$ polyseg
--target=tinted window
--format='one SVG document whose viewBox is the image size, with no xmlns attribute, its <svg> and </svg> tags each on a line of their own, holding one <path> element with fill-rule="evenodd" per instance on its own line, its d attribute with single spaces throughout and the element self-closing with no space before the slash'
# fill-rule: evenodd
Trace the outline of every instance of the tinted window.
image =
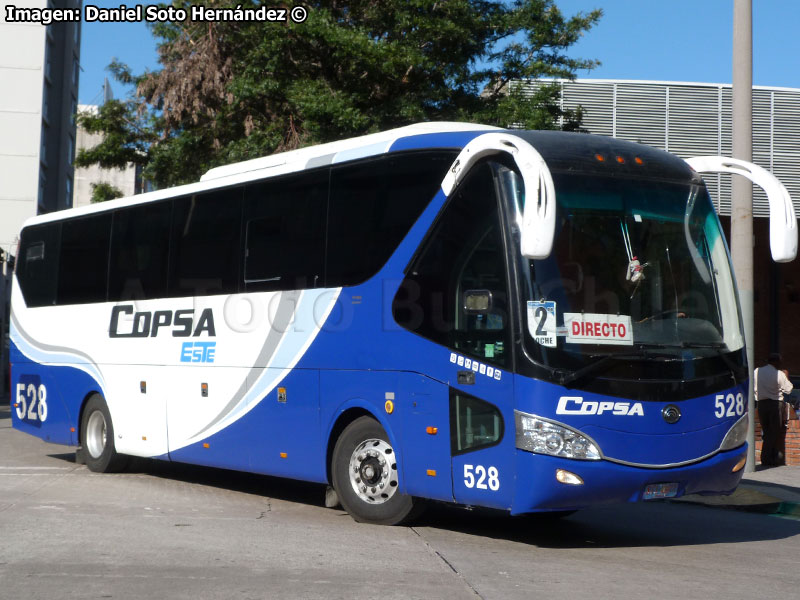
<svg viewBox="0 0 800 600">
<path fill-rule="evenodd" d="M 454 455 L 490 446 L 496 444 L 501 440 L 503 433 L 503 422 L 501 414 L 495 406 L 469 395 L 450 388 L 450 411 L 451 453 Z"/>
<path fill-rule="evenodd" d="M 110 212 L 97 215 L 64 221 L 61 228 L 60 254 L 57 297 L 57 304 L 69 304 L 95 302 L 104 302 L 106 299 L 108 276 L 109 243 L 112 217 Z"/>
<path fill-rule="evenodd" d="M 170 275 L 169 296 L 185 296 L 233 293 L 238 292 L 239 270 L 242 186 L 175 199 L 174 204 L 172 243 L 172 270 Z"/>
<path fill-rule="evenodd" d="M 16 275 L 27 306 L 32 307 L 51 305 L 55 304 L 59 257 L 60 223 L 51 223 L 25 228 L 22 233 L 19 256 L 16 263 Z"/>
<path fill-rule="evenodd" d="M 112 230 L 108 300 L 113 301 L 165 297 L 167 278 L 171 205 L 170 201 L 162 201 L 119 210 L 114 213 Z"/>
<path fill-rule="evenodd" d="M 323 283 L 324 243 L 329 171 L 325 169 L 289 179 L 265 182 L 247 186 L 245 193 L 245 238 L 244 279 L 246 291 L 287 290 L 321 287 Z"/>
<path fill-rule="evenodd" d="M 393 315 L 400 325 L 438 343 L 484 361 L 502 366 L 510 366 L 510 330 L 507 305 L 507 282 L 500 222 L 492 169 L 489 163 L 484 163 L 472 170 L 453 195 L 417 258 L 410 267 L 393 303 Z M 468 310 L 464 307 L 469 292 L 491 298 L 486 310 Z"/>
<path fill-rule="evenodd" d="M 336 166 L 332 169 L 327 250 L 326 283 L 328 287 L 358 284 L 373 276 L 385 263 L 440 187 L 442 181 L 456 154 L 452 152 L 417 152 L 406 154 L 384 156 L 350 165 Z"/>
</svg>

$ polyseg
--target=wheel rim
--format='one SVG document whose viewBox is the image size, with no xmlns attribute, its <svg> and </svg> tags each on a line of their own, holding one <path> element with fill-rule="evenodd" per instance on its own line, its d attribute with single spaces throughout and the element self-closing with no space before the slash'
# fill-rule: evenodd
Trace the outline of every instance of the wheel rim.
<svg viewBox="0 0 800 600">
<path fill-rule="evenodd" d="M 86 438 L 86 449 L 93 458 L 99 458 L 102 454 L 106 446 L 107 440 L 107 430 L 106 421 L 101 411 L 95 411 L 90 416 L 87 423 Z"/>
<path fill-rule="evenodd" d="M 349 463 L 349 476 L 352 487 L 359 499 L 369 504 L 382 504 L 391 499 L 397 491 L 398 481 L 395 455 L 390 445 L 385 441 L 378 439 L 368 439 L 357 446 L 351 456 Z"/>
</svg>

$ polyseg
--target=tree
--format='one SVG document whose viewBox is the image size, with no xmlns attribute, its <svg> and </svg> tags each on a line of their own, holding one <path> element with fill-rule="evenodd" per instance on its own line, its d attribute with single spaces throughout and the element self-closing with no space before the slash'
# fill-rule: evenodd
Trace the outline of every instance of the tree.
<svg viewBox="0 0 800 600">
<path fill-rule="evenodd" d="M 91 183 L 92 194 L 91 197 L 91 202 L 94 203 L 102 202 L 113 199 L 123 197 L 124 193 L 118 188 L 107 182 L 102 182 L 98 183 Z"/>
<path fill-rule="evenodd" d="M 148 150 L 154 149 L 154 143 L 158 141 L 157 126 L 153 121 L 141 118 L 139 109 L 142 105 L 132 100 L 126 102 L 111 100 L 106 102 L 97 109 L 78 113 L 76 117 L 78 125 L 91 134 L 102 133 L 102 141 L 95 147 L 80 149 L 75 161 L 75 167 L 88 167 L 96 164 L 105 169 L 116 168 L 120 169 L 125 168 L 131 163 L 144 166 L 149 162 Z M 124 74 L 117 72 L 118 79 L 123 79 Z"/>
<path fill-rule="evenodd" d="M 119 80 L 136 83 L 135 98 L 101 112 L 106 138 L 101 146 L 79 154 L 79 163 L 116 164 L 141 161 L 145 178 L 162 187 L 196 180 L 208 168 L 304 146 L 430 120 L 452 120 L 531 128 L 576 128 L 581 115 L 558 107 L 556 86 L 544 86 L 528 97 L 514 81 L 532 78 L 573 78 L 578 69 L 591 69 L 597 62 L 567 57 L 566 50 L 602 16 L 599 10 L 566 18 L 552 0 L 515 0 L 511 3 L 486 0 L 334 0 L 307 2 L 307 17 L 303 22 L 269 23 L 246 21 L 192 21 L 189 1 L 175 0 L 173 6 L 188 10 L 186 21 L 153 24 L 152 31 L 158 42 L 160 70 L 135 76 L 123 65 L 112 63 L 111 70 Z M 257 7 L 262 3 L 250 0 L 236 3 L 208 0 L 205 5 L 212 8 Z M 263 4 L 278 7 L 284 3 L 268 1 Z"/>
</svg>

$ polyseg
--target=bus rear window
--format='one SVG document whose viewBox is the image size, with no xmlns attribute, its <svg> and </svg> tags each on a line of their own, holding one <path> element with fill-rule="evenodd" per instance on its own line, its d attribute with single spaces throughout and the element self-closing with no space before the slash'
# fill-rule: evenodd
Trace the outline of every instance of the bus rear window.
<svg viewBox="0 0 800 600">
<path fill-rule="evenodd" d="M 27 228 L 21 234 L 20 253 L 21 260 L 17 262 L 16 273 L 25 302 L 28 307 L 37 307 L 54 305 L 56 300 L 56 287 L 59 258 L 59 248 L 61 233 L 61 223 L 49 223 Z"/>
</svg>

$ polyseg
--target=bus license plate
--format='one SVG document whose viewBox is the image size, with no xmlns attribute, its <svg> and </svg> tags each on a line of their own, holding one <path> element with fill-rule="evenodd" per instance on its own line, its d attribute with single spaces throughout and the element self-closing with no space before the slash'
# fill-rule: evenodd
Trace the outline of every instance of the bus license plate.
<svg viewBox="0 0 800 600">
<path fill-rule="evenodd" d="M 672 483 L 661 483 L 648 485 L 645 489 L 643 499 L 646 500 L 669 498 L 675 497 L 678 492 L 678 482 Z"/>
</svg>

